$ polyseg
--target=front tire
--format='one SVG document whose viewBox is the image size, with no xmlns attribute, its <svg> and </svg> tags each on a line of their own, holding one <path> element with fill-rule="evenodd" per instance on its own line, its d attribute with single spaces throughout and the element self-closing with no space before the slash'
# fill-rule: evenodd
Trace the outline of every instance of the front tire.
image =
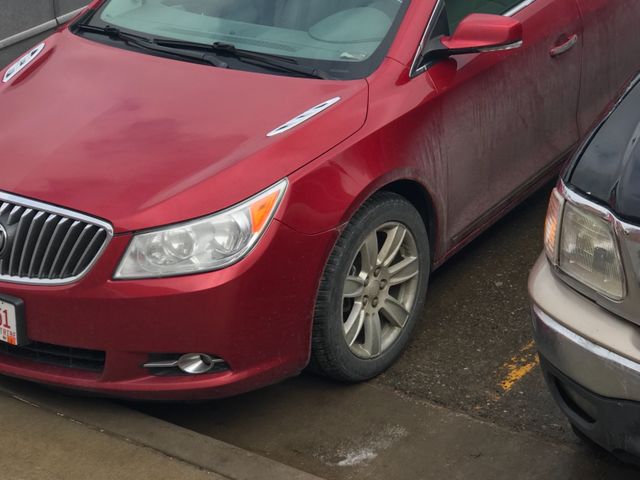
<svg viewBox="0 0 640 480">
<path fill-rule="evenodd" d="M 337 242 L 326 265 L 319 289 L 314 316 L 311 365 L 314 370 L 324 375 L 341 381 L 356 382 L 367 380 L 381 374 L 394 363 L 406 346 L 424 305 L 431 263 L 429 240 L 423 219 L 413 205 L 403 197 L 389 192 L 382 192 L 375 195 L 364 204 L 347 225 Z"/>
</svg>

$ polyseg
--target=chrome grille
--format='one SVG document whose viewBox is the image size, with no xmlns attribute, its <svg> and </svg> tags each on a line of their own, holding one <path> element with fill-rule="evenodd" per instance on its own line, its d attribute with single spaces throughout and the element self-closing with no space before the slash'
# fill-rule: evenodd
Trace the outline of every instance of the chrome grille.
<svg viewBox="0 0 640 480">
<path fill-rule="evenodd" d="M 0 281 L 9 281 L 25 283 L 44 283 L 53 284 L 68 283 L 82 276 L 96 260 L 105 247 L 112 235 L 112 228 L 104 222 L 74 212 L 0 192 L 0 224 L 6 232 L 6 239 L 0 251 Z"/>
</svg>

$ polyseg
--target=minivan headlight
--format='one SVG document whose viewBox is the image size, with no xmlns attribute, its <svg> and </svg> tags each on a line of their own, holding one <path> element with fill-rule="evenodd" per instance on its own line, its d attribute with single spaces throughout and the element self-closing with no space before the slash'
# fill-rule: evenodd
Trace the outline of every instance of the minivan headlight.
<svg viewBox="0 0 640 480">
<path fill-rule="evenodd" d="M 244 202 L 225 211 L 203 218 L 144 233 L 136 234 L 130 244 L 114 275 L 114 279 L 124 279 L 166 277 L 196 273 L 221 269 L 230 266 L 245 257 L 255 245 L 271 221 L 286 191 L 287 183 L 286 179 Z"/>
<path fill-rule="evenodd" d="M 619 248 L 612 223 L 606 219 L 564 199 L 556 189 L 552 195 L 546 221 L 545 236 L 545 250 L 549 259 L 563 272 L 578 281 L 613 300 L 622 300 L 625 295 L 626 286 Z"/>
</svg>

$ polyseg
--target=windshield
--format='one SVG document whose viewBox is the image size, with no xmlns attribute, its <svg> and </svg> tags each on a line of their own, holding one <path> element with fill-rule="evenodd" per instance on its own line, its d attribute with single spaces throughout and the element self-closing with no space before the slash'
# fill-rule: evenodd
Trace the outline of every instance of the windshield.
<svg viewBox="0 0 640 480">
<path fill-rule="evenodd" d="M 382 60 L 410 0 L 107 0 L 92 18 L 92 24 L 114 27 L 142 34 L 148 37 L 211 44 L 215 42 L 232 43 L 236 48 L 266 54 L 294 58 L 300 63 L 329 72 L 336 78 L 359 78 L 372 73 Z"/>
</svg>

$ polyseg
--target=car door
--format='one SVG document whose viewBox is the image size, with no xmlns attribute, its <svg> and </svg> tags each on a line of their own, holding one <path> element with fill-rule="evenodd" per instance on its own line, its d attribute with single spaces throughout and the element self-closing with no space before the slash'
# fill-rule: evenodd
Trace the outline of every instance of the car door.
<svg viewBox="0 0 640 480">
<path fill-rule="evenodd" d="M 524 2 L 509 0 L 447 0 L 439 5 L 442 10 L 440 19 L 432 22 L 431 43 L 440 35 L 450 33 L 467 14 L 479 12 L 510 15 L 523 23 L 523 46 L 514 50 L 456 56 L 429 66 L 426 70 L 439 92 L 438 100 L 430 105 L 431 113 L 437 116 L 440 126 L 438 133 L 439 153 L 447 169 L 447 237 L 455 244 L 482 227 L 489 217 L 508 204 L 515 194 L 524 190 L 553 167 L 578 140 L 577 116 L 581 61 L 580 18 L 576 0 L 528 0 Z"/>
<path fill-rule="evenodd" d="M 581 131 L 585 133 L 598 118 L 605 108 L 616 98 L 627 81 L 640 70 L 640 43 L 637 37 L 640 24 L 640 2 L 636 0 L 578 0 L 583 19 L 584 56 L 579 119 Z"/>
</svg>

